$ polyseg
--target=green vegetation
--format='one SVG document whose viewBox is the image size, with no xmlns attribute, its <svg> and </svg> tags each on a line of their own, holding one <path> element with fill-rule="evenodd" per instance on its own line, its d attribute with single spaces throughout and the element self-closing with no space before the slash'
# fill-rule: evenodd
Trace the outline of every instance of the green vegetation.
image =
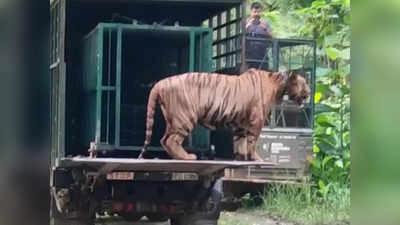
<svg viewBox="0 0 400 225">
<path fill-rule="evenodd" d="M 317 78 L 315 100 L 316 106 L 313 157 L 311 162 L 312 172 L 311 186 L 305 186 L 301 188 L 284 186 L 274 186 L 268 189 L 265 198 L 265 204 L 255 210 L 270 214 L 277 215 L 302 224 L 343 224 L 348 223 L 350 210 L 350 167 L 351 163 L 350 156 L 350 0 L 278 0 L 261 0 L 268 10 L 263 16 L 270 21 L 273 31 L 278 38 L 310 38 L 316 40 L 318 45 L 317 56 Z M 249 206 L 249 200 L 245 200 L 245 205 Z"/>
<path fill-rule="evenodd" d="M 349 212 L 350 210 L 350 189 L 342 187 L 336 183 L 330 183 L 329 193 L 322 198 L 321 199 L 319 190 L 315 191 L 315 189 L 309 186 L 306 186 L 301 188 L 290 186 L 283 186 L 277 185 L 270 188 L 264 198 L 264 205 L 259 209 L 266 215 L 282 217 L 291 221 L 302 224 L 322 225 L 325 224 L 349 224 L 350 218 Z"/>
</svg>

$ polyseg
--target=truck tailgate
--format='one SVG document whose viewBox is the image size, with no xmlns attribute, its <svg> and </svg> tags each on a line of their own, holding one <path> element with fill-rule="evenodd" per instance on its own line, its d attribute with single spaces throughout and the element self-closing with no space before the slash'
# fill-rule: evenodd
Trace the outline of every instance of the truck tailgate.
<svg viewBox="0 0 400 225">
<path fill-rule="evenodd" d="M 56 168 L 69 168 L 84 167 L 94 169 L 105 174 L 114 171 L 132 171 L 155 172 L 186 172 L 197 173 L 203 175 L 211 174 L 222 170 L 226 168 L 234 168 L 246 166 L 260 166 L 264 167 L 273 166 L 274 164 L 265 162 L 243 161 L 231 161 L 209 160 L 182 160 L 148 159 L 138 159 L 116 158 L 100 158 L 78 157 L 72 157 L 70 158 L 61 158 L 56 161 Z"/>
</svg>

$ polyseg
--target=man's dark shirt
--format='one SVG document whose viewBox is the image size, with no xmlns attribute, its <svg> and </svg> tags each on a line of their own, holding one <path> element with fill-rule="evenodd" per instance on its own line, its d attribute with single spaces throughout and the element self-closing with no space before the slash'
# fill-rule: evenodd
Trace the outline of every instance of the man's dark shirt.
<svg viewBox="0 0 400 225">
<path fill-rule="evenodd" d="M 247 59 L 264 60 L 262 64 L 261 69 L 268 70 L 268 57 L 264 55 L 268 52 L 267 51 L 268 43 L 264 41 L 246 40 L 246 51 Z M 262 38 L 272 38 L 271 34 L 271 30 L 270 26 L 268 22 L 263 22 L 259 20 L 257 21 L 252 19 L 248 19 L 246 26 L 246 33 L 247 37 Z M 248 68 L 259 68 L 260 64 L 259 62 L 247 62 Z"/>
</svg>

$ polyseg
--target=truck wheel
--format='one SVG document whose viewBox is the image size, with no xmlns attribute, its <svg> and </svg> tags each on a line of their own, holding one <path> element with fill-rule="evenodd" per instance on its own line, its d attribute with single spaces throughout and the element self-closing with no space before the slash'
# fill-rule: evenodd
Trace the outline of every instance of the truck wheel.
<svg viewBox="0 0 400 225">
<path fill-rule="evenodd" d="M 146 218 L 147 217 L 149 221 L 154 222 L 164 222 L 168 220 L 169 218 L 169 217 L 162 214 L 154 213 L 148 213 L 150 214 L 146 214 Z"/>
<path fill-rule="evenodd" d="M 254 204 L 254 206 L 259 207 L 263 205 L 264 203 L 264 199 L 261 193 L 259 192 L 250 192 L 250 197 L 252 200 Z"/>
<path fill-rule="evenodd" d="M 171 225 L 218 225 L 218 220 L 220 216 L 221 206 L 221 202 L 223 195 L 222 183 L 222 179 L 220 179 L 215 182 L 213 187 L 212 187 L 210 195 L 205 203 L 208 210 L 204 212 L 191 213 L 173 217 L 170 221 Z"/>
<path fill-rule="evenodd" d="M 90 218 L 77 218 L 71 219 L 65 218 L 65 216 L 58 211 L 56 205 L 55 200 L 53 194 L 51 194 L 50 211 L 50 225 L 94 225 L 94 221 L 95 217 L 94 216 Z"/>
<path fill-rule="evenodd" d="M 127 221 L 131 222 L 135 222 L 140 220 L 143 216 L 142 214 L 130 213 L 120 213 L 119 215 L 124 219 Z"/>
<path fill-rule="evenodd" d="M 74 220 L 70 219 L 72 220 L 66 219 L 57 219 L 53 220 L 53 225 L 94 225 L 94 224 L 93 220 Z"/>
</svg>

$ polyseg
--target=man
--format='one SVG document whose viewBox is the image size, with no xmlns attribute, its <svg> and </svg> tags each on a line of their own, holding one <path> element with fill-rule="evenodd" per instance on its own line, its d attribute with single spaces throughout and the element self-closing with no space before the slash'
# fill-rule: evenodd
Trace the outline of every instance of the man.
<svg viewBox="0 0 400 225">
<path fill-rule="evenodd" d="M 261 15 L 263 11 L 263 7 L 261 3 L 257 2 L 253 2 L 251 5 L 250 17 L 248 19 L 246 25 L 246 33 L 247 37 L 246 44 L 246 55 L 248 60 L 247 65 L 248 68 L 254 68 L 258 69 L 258 68 L 266 70 L 268 69 L 268 58 L 266 55 L 268 51 L 267 46 L 268 48 L 268 43 L 263 40 L 252 40 L 252 38 L 265 38 L 270 39 L 274 38 L 269 23 L 261 20 Z M 263 60 L 263 62 L 254 62 L 251 60 Z"/>
</svg>

